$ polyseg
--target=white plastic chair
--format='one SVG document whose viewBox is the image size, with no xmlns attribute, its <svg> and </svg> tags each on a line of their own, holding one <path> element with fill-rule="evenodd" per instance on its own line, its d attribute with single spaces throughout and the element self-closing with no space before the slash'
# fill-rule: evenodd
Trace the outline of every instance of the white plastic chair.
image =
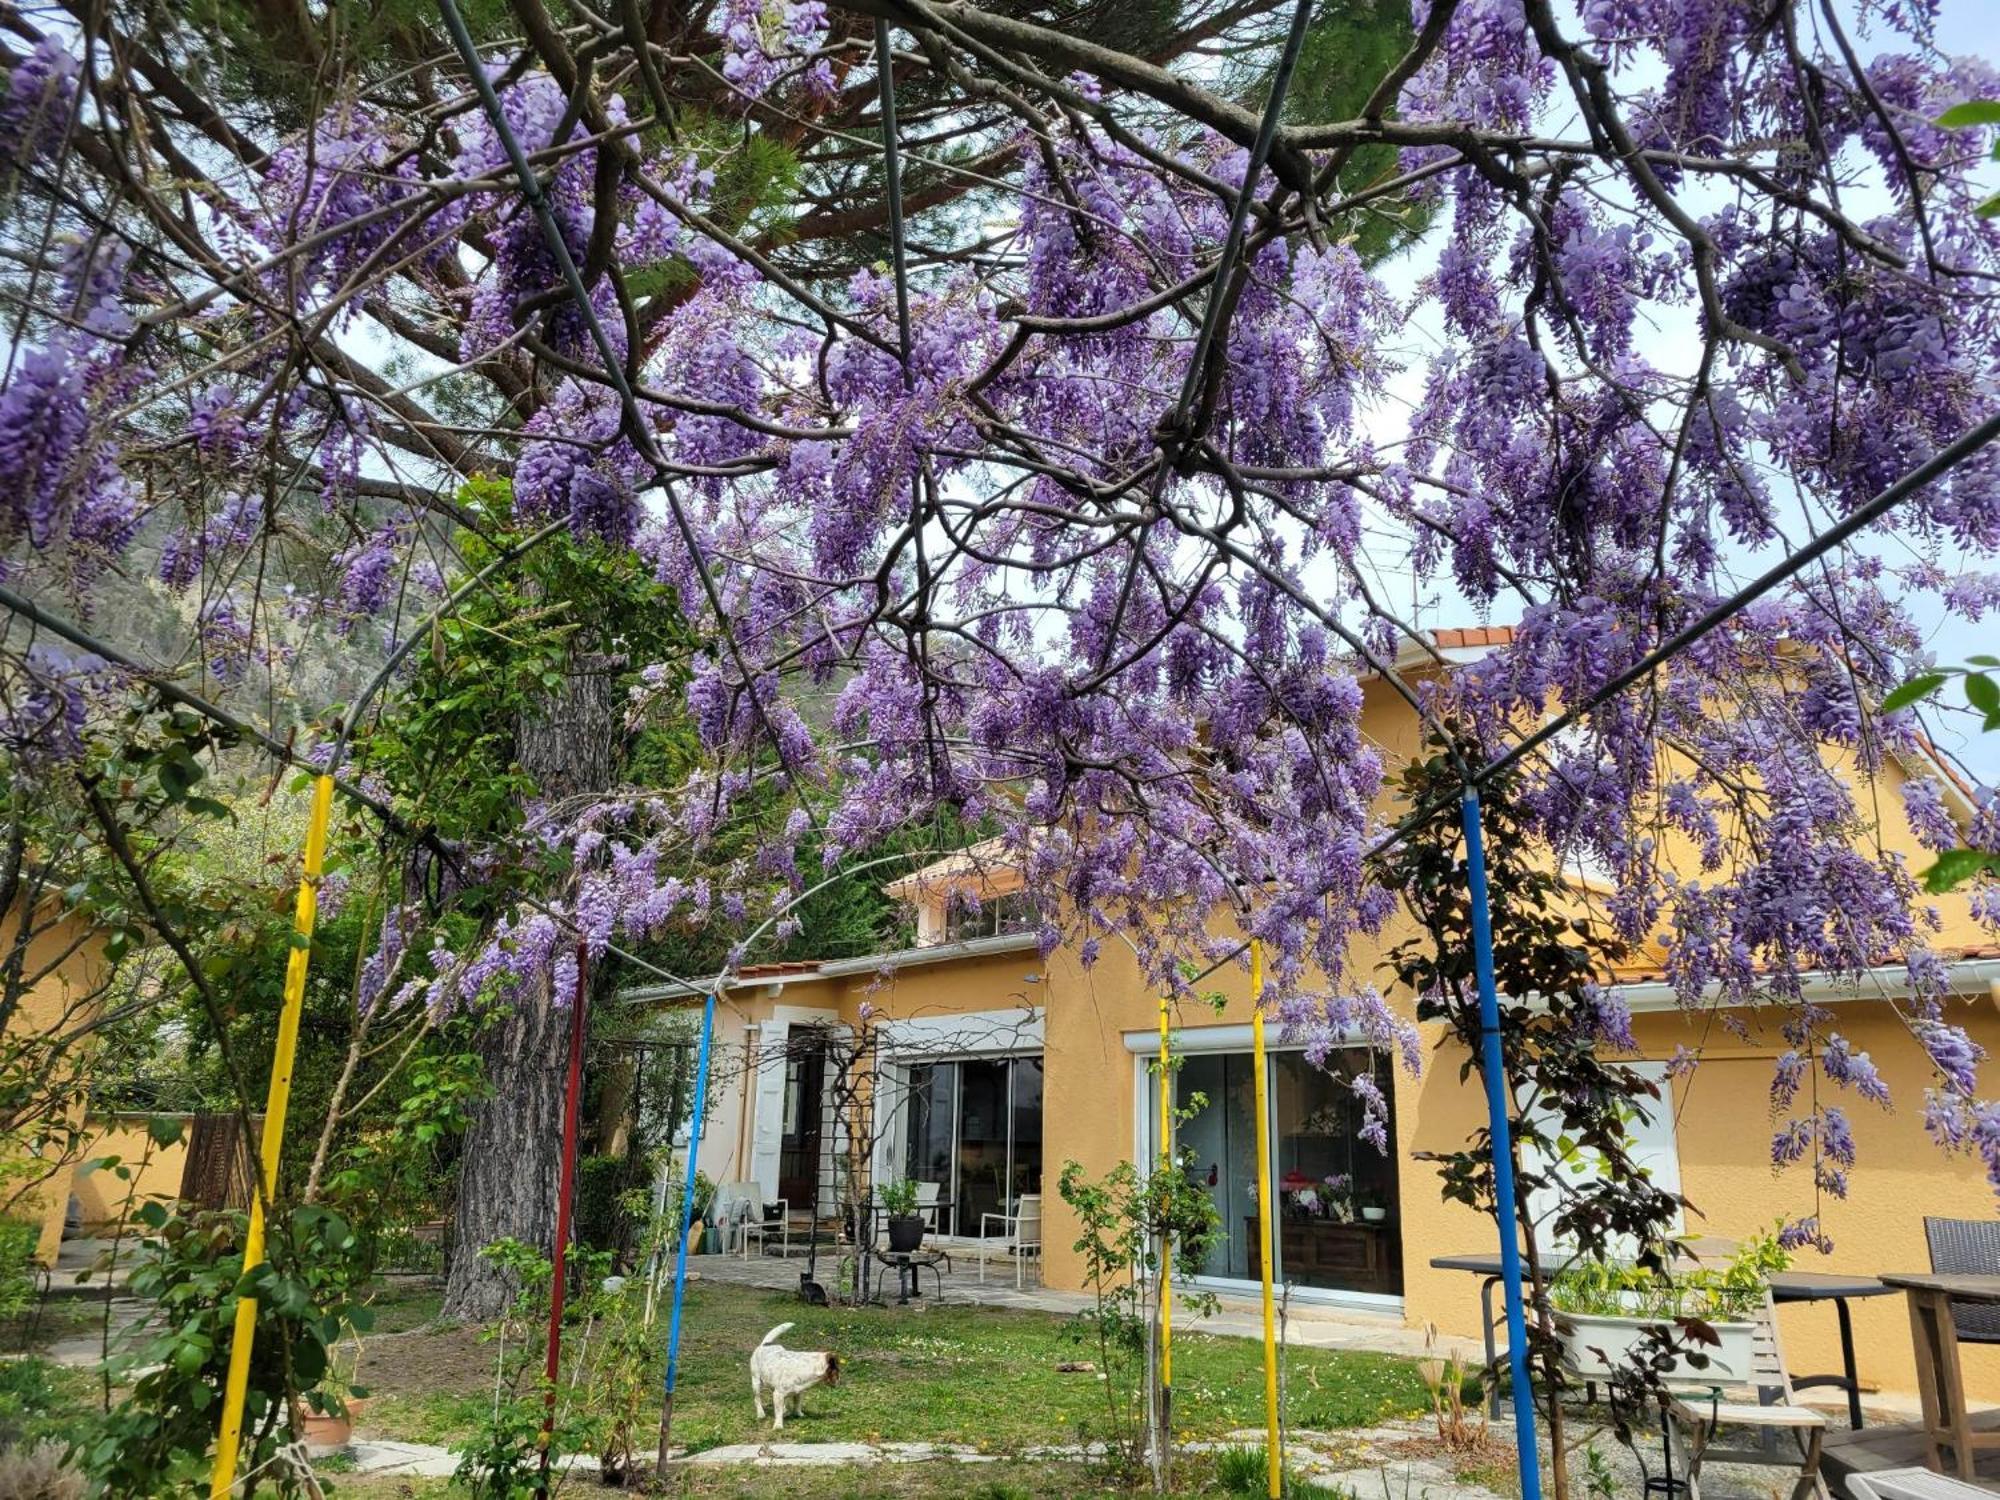
<svg viewBox="0 0 2000 1500">
<path fill-rule="evenodd" d="M 744 1200 L 745 1214 L 741 1222 L 742 1252 L 744 1260 L 750 1259 L 750 1243 L 754 1239 L 757 1243 L 760 1255 L 766 1252 L 769 1240 L 774 1234 L 781 1239 L 781 1256 L 789 1256 L 789 1202 L 783 1198 L 768 1201 L 752 1196 Z"/>
<path fill-rule="evenodd" d="M 748 1204 L 754 1203 L 758 1190 L 755 1182 L 736 1181 L 717 1184 L 706 1217 L 706 1222 L 717 1229 L 721 1237 L 721 1250 L 725 1255 L 735 1249 L 739 1226 Z"/>
<path fill-rule="evenodd" d="M 1978 1500 L 1982 1497 L 1990 1497 L 1991 1492 L 1962 1480 L 1921 1468 L 1906 1468 L 1848 1475 L 1845 1485 L 1852 1500 Z"/>
<path fill-rule="evenodd" d="M 1025 1260 L 1030 1254 L 1040 1257 L 1042 1229 L 1042 1199 L 1040 1194 L 1024 1194 L 1017 1201 L 1017 1211 L 1012 1214 L 986 1212 L 982 1214 L 977 1248 L 980 1281 L 984 1282 L 987 1257 L 997 1251 L 1011 1254 L 1015 1257 L 1017 1290 L 1023 1286 Z M 1002 1232 L 996 1235 L 988 1235 L 988 1226 L 996 1223 L 1002 1226 Z"/>
</svg>

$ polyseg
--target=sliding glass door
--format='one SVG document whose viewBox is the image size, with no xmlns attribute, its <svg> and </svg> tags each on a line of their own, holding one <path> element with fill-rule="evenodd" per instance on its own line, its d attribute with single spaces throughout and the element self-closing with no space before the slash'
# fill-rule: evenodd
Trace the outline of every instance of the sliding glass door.
<svg viewBox="0 0 2000 1500">
<path fill-rule="evenodd" d="M 1372 1297 L 1398 1297 L 1403 1289 L 1393 1118 L 1386 1153 L 1362 1136 L 1363 1107 L 1349 1080 L 1370 1076 L 1386 1098 L 1394 1099 L 1387 1061 L 1363 1047 L 1331 1052 L 1323 1067 L 1314 1067 L 1296 1050 L 1270 1053 L 1271 1175 L 1277 1202 L 1274 1274 L 1293 1285 Z M 1175 1078 L 1176 1097 L 1184 1110 L 1199 1096 L 1202 1104 L 1179 1128 L 1178 1141 L 1193 1154 L 1189 1171 L 1211 1196 L 1220 1218 L 1220 1235 L 1205 1257 L 1204 1274 L 1221 1281 L 1250 1282 L 1259 1276 L 1254 1064 L 1248 1051 L 1185 1052 Z"/>
<path fill-rule="evenodd" d="M 941 1218 L 946 1232 L 972 1236 L 982 1233 L 982 1215 L 1016 1213 L 1020 1196 L 1041 1190 L 1042 1098 L 1043 1065 L 1040 1056 L 969 1059 L 909 1065 L 906 1074 L 906 1115 L 903 1131 L 902 1173 L 913 1181 L 937 1184 L 939 1200 L 947 1206 Z"/>
</svg>

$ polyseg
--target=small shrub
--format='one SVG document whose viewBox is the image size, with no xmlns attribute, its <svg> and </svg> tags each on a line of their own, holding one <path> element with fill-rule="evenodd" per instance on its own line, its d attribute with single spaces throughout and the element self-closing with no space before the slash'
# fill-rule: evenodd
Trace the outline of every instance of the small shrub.
<svg viewBox="0 0 2000 1500">
<path fill-rule="evenodd" d="M 40 1225 L 17 1217 L 0 1216 L 0 1322 L 21 1319 L 34 1305 L 40 1293 L 34 1259 L 40 1235 Z"/>
<path fill-rule="evenodd" d="M 1100 1180 L 1090 1180 L 1076 1161 L 1065 1162 L 1057 1187 L 1062 1198 L 1074 1214 L 1082 1232 L 1072 1246 L 1081 1257 L 1092 1301 L 1065 1324 L 1066 1337 L 1094 1348 L 1105 1401 L 1107 1447 L 1114 1465 L 1135 1473 L 1143 1464 L 1149 1437 L 1149 1384 L 1157 1372 L 1146 1360 L 1150 1289 L 1158 1284 L 1160 1245 L 1169 1244 L 1183 1288 L 1201 1271 L 1204 1257 L 1221 1224 L 1211 1196 L 1195 1184 L 1191 1156 L 1184 1150 L 1176 1167 L 1141 1175 L 1131 1162 L 1121 1162 Z M 1208 1294 L 1185 1294 L 1186 1303 L 1200 1315 L 1215 1306 Z"/>
<path fill-rule="evenodd" d="M 883 1211 L 889 1218 L 901 1218 L 915 1215 L 918 1205 L 917 1184 L 912 1180 L 899 1180 L 882 1184 L 876 1192 Z"/>
<path fill-rule="evenodd" d="M 1216 1451 L 1215 1458 L 1217 1481 L 1226 1493 L 1235 1495 L 1265 1497 L 1268 1493 L 1268 1449 L 1261 1447 L 1230 1447 Z M 1326 1500 L 1337 1493 L 1310 1485 L 1289 1468 L 1281 1474 L 1281 1500 Z"/>
<path fill-rule="evenodd" d="M 1437 1330 L 1434 1324 L 1426 1324 L 1426 1357 L 1418 1364 L 1418 1374 L 1429 1395 L 1438 1439 L 1453 1455 L 1481 1451 L 1488 1445 L 1488 1426 L 1482 1403 L 1483 1385 L 1476 1374 L 1469 1376 L 1463 1355 L 1439 1356 L 1435 1353 Z"/>
</svg>

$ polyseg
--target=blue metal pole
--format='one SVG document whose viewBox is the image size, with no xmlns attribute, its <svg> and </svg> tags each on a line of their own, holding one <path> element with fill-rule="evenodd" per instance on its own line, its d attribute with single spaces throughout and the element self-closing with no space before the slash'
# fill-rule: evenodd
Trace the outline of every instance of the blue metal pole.
<svg viewBox="0 0 2000 1500">
<path fill-rule="evenodd" d="M 707 1084 L 710 1070 L 711 1041 L 716 1000 L 712 992 L 706 997 L 697 1057 L 695 1087 L 686 1164 L 664 1382 L 664 1396 L 655 1473 L 662 1479 L 667 1478 L 670 1428 L 676 1381 L 688 1252 L 699 1150 L 704 1122 Z"/>
<path fill-rule="evenodd" d="M 1515 1181 L 1512 1157 L 1509 1094 L 1502 1051 L 1478 789 L 1468 785 L 1462 799 L 1462 818 L 1467 850 L 1470 913 L 1481 1026 L 1481 1068 L 1486 1088 L 1505 1303 L 1518 1461 L 1522 1500 L 1541 1500 L 1541 1487 L 1534 1401 L 1528 1366 L 1520 1249 L 1515 1216 Z"/>
</svg>

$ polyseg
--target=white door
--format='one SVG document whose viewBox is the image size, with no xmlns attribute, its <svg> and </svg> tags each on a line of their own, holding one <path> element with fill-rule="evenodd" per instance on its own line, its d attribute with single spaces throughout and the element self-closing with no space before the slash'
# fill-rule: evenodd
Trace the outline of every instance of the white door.
<svg viewBox="0 0 2000 1500">
<path fill-rule="evenodd" d="M 749 1065 L 752 1069 L 753 1131 L 748 1175 L 767 1200 L 777 1198 L 786 1100 L 788 1023 L 780 1019 L 763 1022 L 750 1047 Z M 809 1205 L 792 1205 L 802 1210 Z"/>
</svg>

